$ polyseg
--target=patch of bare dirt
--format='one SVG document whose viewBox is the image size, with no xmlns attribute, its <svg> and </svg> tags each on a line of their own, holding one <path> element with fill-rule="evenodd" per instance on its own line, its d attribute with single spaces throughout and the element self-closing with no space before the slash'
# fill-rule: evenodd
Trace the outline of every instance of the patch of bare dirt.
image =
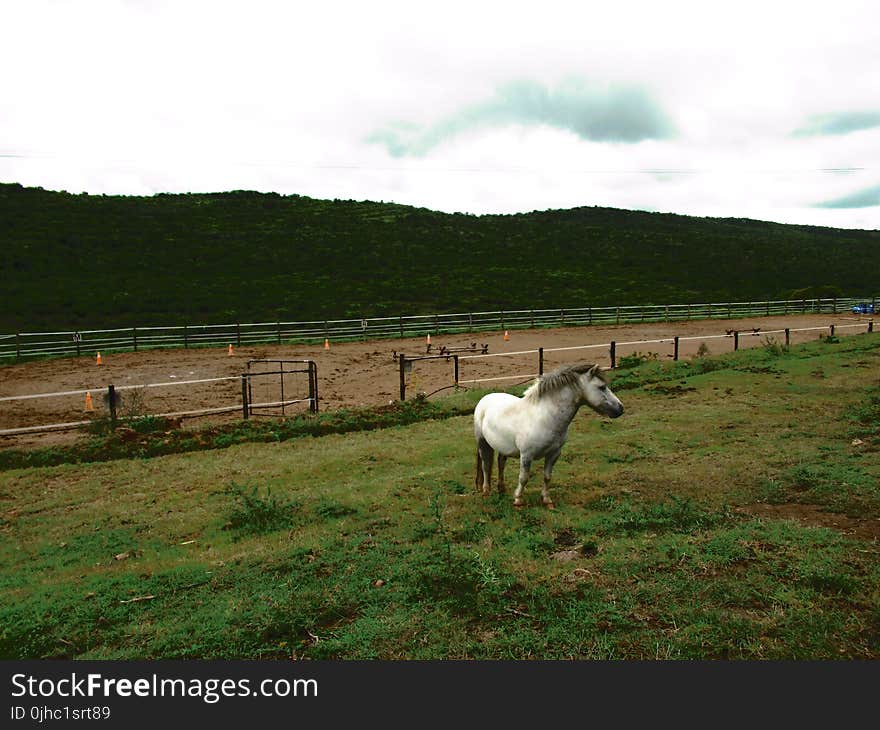
<svg viewBox="0 0 880 730">
<path fill-rule="evenodd" d="M 0 397 L 90 389 L 95 411 L 86 413 L 84 394 L 0 402 L 0 430 L 77 421 L 108 416 L 105 394 L 110 383 L 118 388 L 159 384 L 163 387 L 122 389 L 122 413 L 129 406 L 147 415 L 232 406 L 241 403 L 241 375 L 250 359 L 314 360 L 317 364 L 320 410 L 387 404 L 399 397 L 399 367 L 394 354 L 405 353 L 408 358 L 427 355 L 425 337 L 336 343 L 326 349 L 321 345 L 264 345 L 235 347 L 230 357 L 227 348 L 169 349 L 119 353 L 102 352 L 102 365 L 96 364 L 95 352 L 87 356 L 26 362 L 0 367 Z M 544 371 L 570 362 L 587 361 L 610 365 L 609 348 L 562 349 L 617 341 L 617 356 L 655 353 L 659 359 L 672 359 L 674 335 L 684 338 L 715 337 L 711 339 L 681 339 L 680 358 L 691 358 L 704 343 L 712 355 L 733 350 L 733 337 L 726 332 L 738 329 L 740 348 L 760 346 L 770 337 L 782 342 L 783 334 L 766 334 L 771 330 L 851 324 L 855 321 L 845 315 L 795 315 L 734 320 L 711 320 L 510 331 L 506 340 L 503 331 L 432 336 L 432 355 L 444 348 L 487 347 L 489 355 L 544 349 Z M 466 358 L 481 353 L 460 352 L 460 379 L 465 386 L 506 387 L 531 379 L 539 369 L 535 352 L 504 357 Z M 415 362 L 412 371 L 406 374 L 408 398 L 419 392 L 431 394 L 454 383 L 452 357 Z M 83 436 L 74 431 L 8 436 L 0 436 L 0 448 L 24 448 L 69 443 Z M 266 378 L 254 383 L 253 399 L 266 403 L 280 398 L 278 379 Z M 307 397 L 307 375 L 285 376 L 285 398 Z M 791 334 L 793 344 L 817 338 L 828 329 Z M 220 381 L 175 386 L 175 382 L 227 378 Z M 305 404 L 286 408 L 287 414 L 305 411 Z M 231 420 L 242 416 L 235 412 L 212 420 Z"/>
<path fill-rule="evenodd" d="M 779 520 L 793 520 L 808 526 L 831 528 L 847 536 L 873 542 L 880 542 L 880 519 L 874 518 L 859 518 L 825 511 L 816 505 L 791 503 L 779 504 L 756 503 L 738 508 L 739 512 L 764 519 Z"/>
</svg>

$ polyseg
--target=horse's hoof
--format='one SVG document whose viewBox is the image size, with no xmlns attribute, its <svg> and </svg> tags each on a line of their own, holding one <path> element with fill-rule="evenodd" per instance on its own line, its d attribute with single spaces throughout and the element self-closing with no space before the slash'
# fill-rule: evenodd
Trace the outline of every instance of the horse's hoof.
<svg viewBox="0 0 880 730">
<path fill-rule="evenodd" d="M 516 499 L 514 502 L 514 507 L 517 508 L 521 508 L 525 506 L 524 502 L 520 499 Z"/>
</svg>

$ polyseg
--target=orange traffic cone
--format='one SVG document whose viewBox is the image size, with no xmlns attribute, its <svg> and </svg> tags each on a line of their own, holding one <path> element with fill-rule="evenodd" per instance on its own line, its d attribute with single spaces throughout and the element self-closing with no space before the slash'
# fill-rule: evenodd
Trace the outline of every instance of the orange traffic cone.
<svg viewBox="0 0 880 730">
<path fill-rule="evenodd" d="M 505 340 L 503 341 L 509 341 L 510 339 L 509 332 L 506 330 L 505 330 L 503 339 Z"/>
<path fill-rule="evenodd" d="M 228 346 L 228 354 L 229 356 L 233 356 L 233 347 L 231 343 Z"/>
<path fill-rule="evenodd" d="M 431 337 L 429 333 L 426 338 L 426 344 L 430 345 L 431 343 Z"/>
<path fill-rule="evenodd" d="M 324 348 L 325 350 L 329 350 L 330 348 L 329 338 L 325 338 Z"/>
<path fill-rule="evenodd" d="M 97 352 L 96 359 L 96 363 L 97 365 L 101 365 L 102 364 L 102 360 L 100 352 Z"/>
<path fill-rule="evenodd" d="M 92 398 L 90 392 L 87 392 L 85 398 L 85 412 L 93 412 L 94 408 Z"/>
</svg>

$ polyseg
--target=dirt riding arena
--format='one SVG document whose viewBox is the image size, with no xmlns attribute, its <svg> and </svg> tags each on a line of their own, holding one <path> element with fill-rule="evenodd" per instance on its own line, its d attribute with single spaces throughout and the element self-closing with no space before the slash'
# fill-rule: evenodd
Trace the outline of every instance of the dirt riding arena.
<svg viewBox="0 0 880 730">
<path fill-rule="evenodd" d="M 317 367 L 320 410 L 385 404 L 398 398 L 400 377 L 395 353 L 403 353 L 409 358 L 427 355 L 426 337 L 404 339 L 330 343 L 329 350 L 320 345 L 264 345 L 236 347 L 231 356 L 226 348 L 173 349 L 103 354 L 100 366 L 93 352 L 89 356 L 32 361 L 0 367 L 0 397 L 91 389 L 94 411 L 86 414 L 83 394 L 0 401 L 0 430 L 69 422 L 108 415 L 105 397 L 109 383 L 122 390 L 120 415 L 173 413 L 241 404 L 241 374 L 251 359 L 315 360 Z M 506 341 L 503 331 L 453 335 L 432 335 L 431 355 L 444 346 L 454 351 L 476 344 L 477 352 L 459 350 L 460 381 L 470 386 L 504 388 L 526 380 L 538 372 L 538 355 L 534 352 L 503 357 L 498 354 L 544 349 L 544 371 L 565 363 L 584 361 L 610 365 L 609 348 L 567 349 L 616 342 L 617 359 L 636 353 L 655 353 L 661 359 L 672 359 L 674 335 L 680 337 L 679 358 L 690 359 L 704 343 L 711 355 L 733 350 L 731 331 L 739 331 L 739 348 L 759 346 L 771 339 L 784 343 L 784 333 L 773 330 L 817 328 L 791 332 L 792 345 L 826 336 L 832 323 L 841 337 L 866 331 L 868 319 L 846 314 L 820 314 L 721 320 L 680 321 L 633 325 L 526 330 L 511 330 Z M 417 360 L 407 376 L 407 396 L 438 391 L 454 383 L 452 359 Z M 0 448 L 23 448 L 69 442 L 82 436 L 71 430 L 0 436 Z M 267 376 L 253 381 L 252 402 L 269 402 L 278 399 L 278 379 Z M 307 375 L 284 376 L 285 399 L 308 397 Z M 306 403 L 285 407 L 286 415 L 306 411 Z M 210 418 L 242 418 L 240 411 Z M 186 418 L 186 424 L 196 424 L 209 416 Z M 229 379 L 202 383 L 188 382 L 217 378 Z M 490 358 L 480 354 L 485 345 Z M 149 384 L 157 387 L 130 388 Z"/>
</svg>

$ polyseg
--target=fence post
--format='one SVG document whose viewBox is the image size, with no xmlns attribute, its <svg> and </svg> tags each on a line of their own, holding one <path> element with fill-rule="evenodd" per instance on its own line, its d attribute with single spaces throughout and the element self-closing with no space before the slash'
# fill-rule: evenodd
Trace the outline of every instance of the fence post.
<svg viewBox="0 0 880 730">
<path fill-rule="evenodd" d="M 588 323 L 591 327 L 592 324 L 592 306 L 588 307 Z"/>
<path fill-rule="evenodd" d="M 830 326 L 830 336 L 833 337 L 834 337 L 835 331 L 835 326 L 836 325 L 832 324 Z"/>
<path fill-rule="evenodd" d="M 185 349 L 188 348 L 188 326 L 184 324 L 184 345 Z"/>
<path fill-rule="evenodd" d="M 674 350 L 673 357 L 674 361 L 678 361 L 679 357 L 679 336 L 674 336 Z"/>
<path fill-rule="evenodd" d="M 833 313 L 837 314 L 837 301 L 835 296 L 833 299 Z"/>
<path fill-rule="evenodd" d="M 539 346 L 538 351 L 538 364 L 539 376 L 543 375 L 544 371 L 544 348 Z"/>
<path fill-rule="evenodd" d="M 733 336 L 734 334 L 734 351 L 738 351 L 739 347 L 739 333 L 738 331 L 734 331 Z"/>
<path fill-rule="evenodd" d="M 280 373 L 280 393 L 281 409 L 282 415 L 285 415 L 284 394 L 284 361 L 279 359 Z"/>
<path fill-rule="evenodd" d="M 117 420 L 116 401 L 116 394 L 114 385 L 111 383 L 108 387 L 108 405 L 109 407 L 111 424 L 115 426 Z"/>
<path fill-rule="evenodd" d="M 611 340 L 610 345 L 610 351 L 611 369 L 614 369 L 616 366 L 616 342 Z"/>
<path fill-rule="evenodd" d="M 76 353 L 78 357 L 81 355 L 81 337 L 78 331 L 74 336 L 75 343 L 76 349 Z"/>
<path fill-rule="evenodd" d="M 15 339 L 16 345 L 16 360 L 19 360 L 21 355 L 20 344 L 20 334 L 16 333 Z"/>
<path fill-rule="evenodd" d="M 133 348 L 136 353 L 138 351 L 137 334 L 137 328 L 133 326 L 132 330 Z"/>
<path fill-rule="evenodd" d="M 247 420 L 249 417 L 248 388 L 248 379 L 246 375 L 242 373 L 241 378 L 242 409 L 243 419 Z"/>
<path fill-rule="evenodd" d="M 237 347 L 241 345 L 241 327 L 240 323 L 236 323 L 236 345 Z"/>
<path fill-rule="evenodd" d="M 785 328 L 785 343 L 786 347 L 790 346 L 790 330 L 789 328 Z"/>
<path fill-rule="evenodd" d="M 620 309 L 619 305 L 616 309 L 616 324 L 619 324 L 620 322 Z"/>
<path fill-rule="evenodd" d="M 458 354 L 453 355 L 454 371 L 454 384 L 457 389 L 459 385 L 459 358 Z"/>
<path fill-rule="evenodd" d="M 473 313 L 468 313 L 469 334 L 473 332 Z"/>
<path fill-rule="evenodd" d="M 401 401 L 405 401 L 406 386 L 405 373 L 406 356 L 402 353 L 398 355 L 399 369 L 399 395 Z"/>
<path fill-rule="evenodd" d="M 276 322 L 277 332 L 277 342 L 280 346 L 281 342 L 281 331 L 280 322 Z"/>
<path fill-rule="evenodd" d="M 873 333 L 873 327 L 874 323 L 872 319 L 868 324 L 868 333 Z"/>
<path fill-rule="evenodd" d="M 399 316 L 399 325 L 400 337 L 402 338 L 404 337 L 404 333 L 402 316 Z"/>
<path fill-rule="evenodd" d="M 534 329 L 534 310 L 530 310 L 530 328 Z"/>
<path fill-rule="evenodd" d="M 317 414 L 319 410 L 318 401 L 318 389 L 317 366 L 314 361 L 309 361 L 310 395 L 311 400 L 310 407 L 310 411 L 315 414 Z"/>
</svg>

